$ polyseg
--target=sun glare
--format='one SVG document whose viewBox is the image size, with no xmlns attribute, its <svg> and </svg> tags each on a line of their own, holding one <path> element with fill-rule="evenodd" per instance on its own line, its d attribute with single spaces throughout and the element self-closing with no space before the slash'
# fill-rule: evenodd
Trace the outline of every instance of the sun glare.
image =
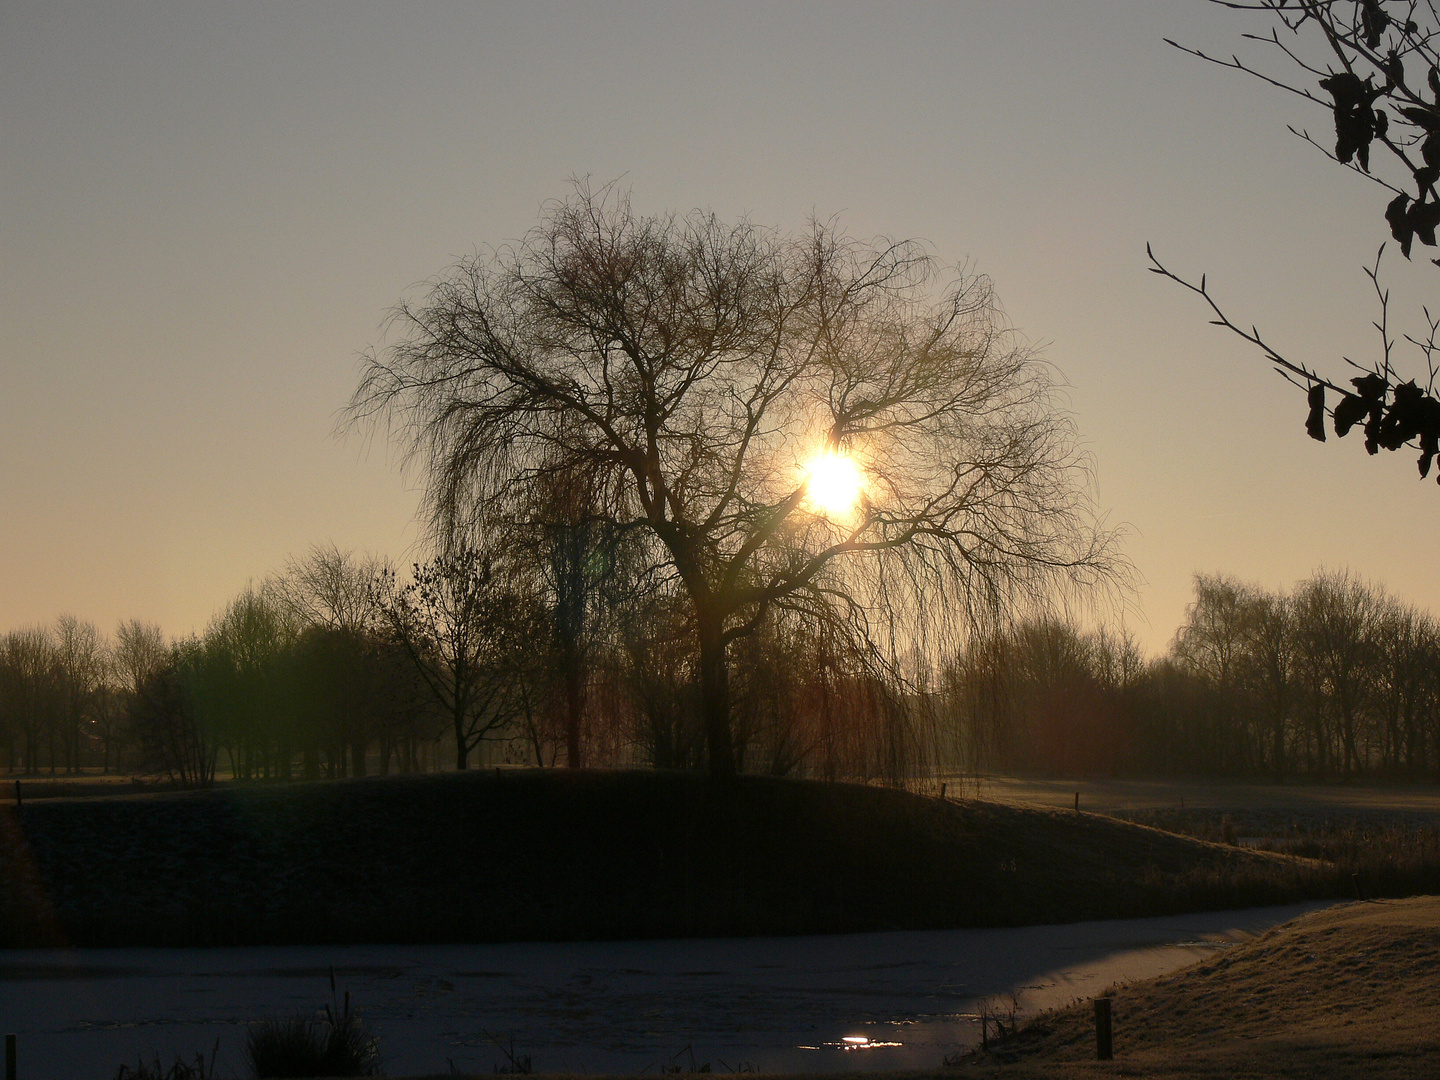
<svg viewBox="0 0 1440 1080">
<path fill-rule="evenodd" d="M 827 452 L 811 461 L 807 468 L 807 498 L 812 505 L 827 515 L 841 517 L 849 515 L 853 510 L 863 486 L 863 478 L 859 468 L 851 458 L 842 454 Z"/>
</svg>

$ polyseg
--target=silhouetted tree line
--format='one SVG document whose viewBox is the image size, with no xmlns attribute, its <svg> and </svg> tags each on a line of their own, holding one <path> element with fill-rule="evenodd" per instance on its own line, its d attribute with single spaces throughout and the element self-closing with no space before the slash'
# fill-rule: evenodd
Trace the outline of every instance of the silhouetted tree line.
<svg viewBox="0 0 1440 1080">
<path fill-rule="evenodd" d="M 1191 774 L 1238 777 L 1440 777 L 1440 628 L 1434 618 L 1347 574 L 1321 572 L 1286 594 L 1269 592 L 1222 576 L 1197 576 L 1194 601 L 1167 654 L 1146 663 L 1127 636 L 1082 632 L 1065 622 L 1036 621 L 975 639 L 946 671 L 941 712 L 950 762 L 974 771 L 1030 769 L 1054 773 Z"/>
<path fill-rule="evenodd" d="M 109 638 L 72 616 L 0 637 L 0 758 L 12 772 L 74 773 L 83 769 L 164 775 L 185 786 L 208 785 L 218 772 L 240 779 L 339 777 L 492 764 L 706 767 L 707 744 L 693 607 L 626 538 L 576 525 L 511 536 L 503 546 L 459 550 L 414 566 L 404 579 L 383 562 L 321 548 L 232 600 L 200 635 L 167 644 L 158 627 L 131 620 Z M 1440 776 L 1440 629 L 1432 617 L 1345 573 L 1320 573 L 1283 595 L 1217 576 L 1197 576 L 1194 601 L 1167 654 L 1147 661 L 1129 636 L 1038 618 L 978 633 L 944 663 L 926 664 L 917 645 L 903 664 L 875 645 L 863 624 L 776 607 L 731 652 L 731 688 L 737 764 L 745 771 L 898 782 L 936 770 L 1275 777 Z"/>
<path fill-rule="evenodd" d="M 167 643 L 158 627 L 132 620 L 110 637 L 70 616 L 0 637 L 0 760 L 11 772 L 61 774 L 95 770 L 160 775 L 186 786 L 208 785 L 219 772 L 240 780 L 337 777 L 489 764 L 706 766 L 707 747 L 698 687 L 698 643 L 691 609 L 669 581 L 636 579 L 650 564 L 604 533 L 577 525 L 515 536 L 501 549 L 461 549 L 414 566 L 403 578 L 385 563 L 321 548 L 230 602 L 199 635 Z M 778 608 L 737 648 L 731 675 L 739 766 L 776 775 L 807 770 L 829 776 L 903 778 L 916 770 L 920 743 L 913 704 L 848 625 L 817 625 Z"/>
<path fill-rule="evenodd" d="M 94 626 L 64 615 L 54 626 L 19 629 L 0 638 L 0 751 L 11 772 L 75 773 L 92 769 L 163 775 L 188 787 L 209 784 L 219 768 L 239 779 L 364 775 L 371 769 L 412 771 L 426 766 L 436 726 L 404 655 L 376 617 L 372 581 L 378 568 L 325 549 L 258 588 L 248 588 L 213 619 L 203 634 L 167 643 L 159 627 L 136 621 L 125 622 L 109 640 Z"/>
</svg>

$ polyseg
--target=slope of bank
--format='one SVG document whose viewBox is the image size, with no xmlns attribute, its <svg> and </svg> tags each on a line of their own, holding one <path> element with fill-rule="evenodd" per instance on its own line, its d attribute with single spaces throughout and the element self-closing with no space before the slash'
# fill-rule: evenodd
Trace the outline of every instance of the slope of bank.
<svg viewBox="0 0 1440 1080">
<path fill-rule="evenodd" d="M 141 945 L 538 940 L 805 933 L 1030 924 L 1260 905 L 1342 894 L 1351 884 L 1323 866 L 1265 853 L 1243 851 L 1084 813 L 937 800 L 890 789 L 757 777 L 718 783 L 691 773 L 506 771 L 230 788 L 215 791 L 47 801 L 0 807 L 0 946 Z"/>
<path fill-rule="evenodd" d="M 1042 1017 L 1014 1039 L 945 1073 L 954 1079 L 1004 1077 L 1008 1080 L 1068 1080 L 1119 1075 L 1152 1078 L 1300 1078 L 1318 1080 L 1381 1077 L 1408 1080 L 1440 1076 L 1440 1038 L 1436 1028 L 1435 1002 L 1440 999 L 1440 897 L 1348 904 L 1302 917 L 1215 958 L 1169 976 L 1116 988 L 1113 995 L 1114 1061 L 1094 1061 L 1093 1010 L 1089 1002 Z"/>
</svg>

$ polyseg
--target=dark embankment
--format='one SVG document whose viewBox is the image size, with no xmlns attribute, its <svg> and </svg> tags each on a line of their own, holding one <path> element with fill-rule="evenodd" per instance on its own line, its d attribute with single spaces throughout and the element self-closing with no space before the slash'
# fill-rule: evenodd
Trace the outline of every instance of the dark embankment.
<svg viewBox="0 0 1440 1080">
<path fill-rule="evenodd" d="M 50 801 L 0 807 L 0 946 L 395 942 L 808 933 L 1038 923 L 1256 905 L 1334 894 L 1350 884 L 1317 864 L 1217 845 L 1091 814 L 942 801 L 888 789 L 752 777 L 721 784 L 690 774 L 504 771 Z"/>
</svg>

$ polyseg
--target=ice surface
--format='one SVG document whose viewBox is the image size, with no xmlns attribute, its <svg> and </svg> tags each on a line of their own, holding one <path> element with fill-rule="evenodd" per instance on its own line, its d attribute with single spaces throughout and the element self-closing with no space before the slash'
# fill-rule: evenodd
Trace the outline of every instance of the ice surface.
<svg viewBox="0 0 1440 1080">
<path fill-rule="evenodd" d="M 378 1037 L 387 1073 L 489 1072 L 508 1061 L 500 1046 L 531 1057 L 536 1071 L 631 1072 L 710 1062 L 716 1072 L 750 1065 L 761 1071 L 864 1070 L 938 1066 L 943 1056 L 979 1041 L 979 1000 L 1014 992 L 1023 1014 L 1091 995 L 1113 983 L 1159 975 L 1319 906 L 1312 904 L 1170 917 L 1019 928 L 772 938 L 437 946 L 254 947 L 225 949 L 0 950 L 0 1031 L 18 1033 L 19 1075 L 26 1080 L 109 1080 L 122 1062 L 208 1053 L 219 1039 L 218 1074 L 242 1077 L 247 1025 L 264 1018 L 315 1012 L 331 1001 L 329 974 Z"/>
</svg>

